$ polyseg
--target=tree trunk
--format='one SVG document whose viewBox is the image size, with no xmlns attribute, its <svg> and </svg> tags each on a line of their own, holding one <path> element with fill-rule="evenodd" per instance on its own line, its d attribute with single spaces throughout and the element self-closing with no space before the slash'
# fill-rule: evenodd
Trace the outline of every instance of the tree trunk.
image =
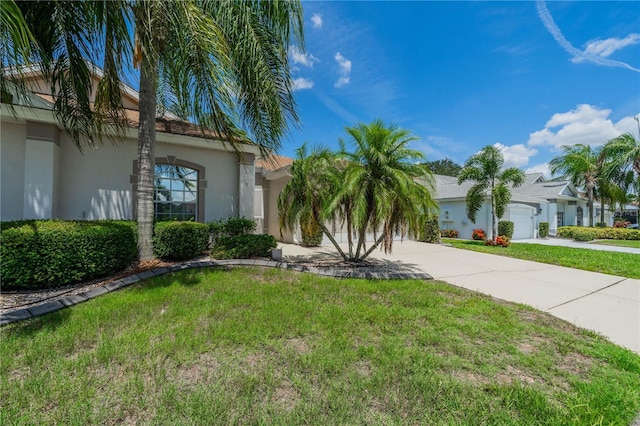
<svg viewBox="0 0 640 426">
<path fill-rule="evenodd" d="M 492 195 L 491 199 L 492 205 L 492 212 L 491 210 L 492 218 L 492 231 L 491 240 L 495 242 L 497 238 L 497 215 L 496 210 L 495 199 L 493 195 Z"/>
<path fill-rule="evenodd" d="M 593 204 L 593 185 L 590 183 L 588 183 L 587 186 L 588 205 L 589 215 L 589 226 L 593 228 L 593 215 L 594 217 L 593 211 L 594 207 Z"/>
<path fill-rule="evenodd" d="M 605 197 L 601 196 L 601 206 L 600 219 L 600 223 L 603 224 L 604 224 L 605 220 L 605 203 L 604 198 Z"/>
<path fill-rule="evenodd" d="M 358 261 L 362 261 L 372 253 L 379 245 L 384 239 L 385 238 L 385 234 L 383 233 L 381 236 L 370 249 L 366 251 L 360 259 L 357 259 Z"/>
<path fill-rule="evenodd" d="M 322 222 L 320 222 L 320 225 L 323 231 L 335 247 L 344 260 L 346 261 L 352 259 L 348 259 L 342 249 L 341 249 L 333 236 Z"/>
<path fill-rule="evenodd" d="M 139 259 L 144 260 L 153 259 L 153 241 L 154 201 L 153 203 L 155 160 L 154 153 L 155 138 L 156 95 L 157 81 L 157 63 L 149 59 L 147 55 L 143 55 L 140 74 L 139 113 L 138 152 L 138 166 L 137 211 Z"/>
</svg>

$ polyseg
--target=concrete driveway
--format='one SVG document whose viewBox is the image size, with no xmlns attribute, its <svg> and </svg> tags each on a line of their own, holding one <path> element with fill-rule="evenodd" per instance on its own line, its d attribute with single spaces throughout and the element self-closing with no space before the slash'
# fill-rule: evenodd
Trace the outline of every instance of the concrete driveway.
<svg viewBox="0 0 640 426">
<path fill-rule="evenodd" d="M 394 243 L 393 254 L 386 255 L 376 250 L 371 257 L 403 263 L 417 271 L 428 273 L 438 280 L 505 300 L 529 305 L 579 326 L 598 332 L 618 344 L 640 353 L 640 280 L 632 279 L 498 256 L 431 244 L 405 241 Z M 281 244 L 285 258 L 291 256 L 333 255 L 338 253 L 330 246 L 309 249 L 289 244 Z M 638 262 L 640 268 L 640 255 Z"/>
</svg>

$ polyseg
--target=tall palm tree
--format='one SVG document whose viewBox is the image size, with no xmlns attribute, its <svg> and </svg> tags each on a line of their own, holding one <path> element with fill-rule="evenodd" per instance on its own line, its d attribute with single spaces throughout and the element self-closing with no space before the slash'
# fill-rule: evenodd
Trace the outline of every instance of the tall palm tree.
<svg viewBox="0 0 640 426">
<path fill-rule="evenodd" d="M 169 0 L 108 0 L 84 2 L 61 0 L 54 2 L 21 2 L 20 7 L 37 43 L 38 57 L 55 97 L 55 115 L 80 149 L 84 143 L 100 143 L 103 135 L 108 134 L 116 141 L 127 124 L 120 91 L 123 71 L 127 69 L 133 51 L 133 64 L 140 69 L 138 149 L 138 180 L 137 218 L 139 229 L 139 253 L 141 260 L 152 258 L 154 149 L 155 141 L 155 120 L 158 109 L 175 107 L 201 127 L 204 134 L 224 138 L 230 147 L 239 152 L 239 145 L 253 139 L 263 151 L 277 150 L 290 122 L 297 122 L 287 52 L 291 44 L 303 45 L 302 7 L 299 1 Z M 103 65 L 104 77 L 98 86 L 93 108 L 90 101 L 91 81 L 88 60 Z"/>
<path fill-rule="evenodd" d="M 2 103 L 11 104 L 13 94 L 11 89 L 15 87 L 18 95 L 22 95 L 26 92 L 21 78 L 13 78 L 13 87 L 9 86 L 9 75 L 4 75 L 10 66 L 14 72 L 20 72 L 21 68 L 16 68 L 16 64 L 28 64 L 31 56 L 31 43 L 34 41 L 33 36 L 26 23 L 22 12 L 14 0 L 5 0 L 0 8 L 0 64 L 2 64 L 2 71 L 0 74 L 0 93 L 2 97 Z"/>
<path fill-rule="evenodd" d="M 573 184 L 586 190 L 588 200 L 589 218 L 589 226 L 593 226 L 594 194 L 594 189 L 596 188 L 601 170 L 600 151 L 588 145 L 580 144 L 569 146 L 562 146 L 562 154 L 553 158 L 549 163 L 552 174 L 560 174 L 562 178 L 569 179 Z"/>
<path fill-rule="evenodd" d="M 611 159 L 611 167 L 615 172 L 615 169 L 621 170 L 632 169 L 638 178 L 640 178 L 640 138 L 636 138 L 632 133 L 626 133 L 608 141 L 603 148 L 602 153 Z M 640 119 L 636 116 L 635 119 L 638 123 L 638 131 L 640 136 Z"/>
<path fill-rule="evenodd" d="M 491 146 L 485 146 L 482 150 L 468 159 L 465 163 L 458 177 L 458 184 L 468 181 L 476 182 L 467 193 L 466 200 L 467 217 L 474 223 L 476 216 L 482 205 L 488 193 L 491 203 L 492 229 L 491 237 L 494 242 L 497 237 L 497 229 L 498 219 L 503 216 L 505 210 L 511 198 L 511 193 L 509 186 L 517 187 L 523 184 L 525 178 L 524 174 L 520 169 L 514 168 L 503 169 L 504 161 L 503 155 L 498 148 Z"/>
<path fill-rule="evenodd" d="M 338 173 L 335 154 L 326 148 L 316 146 L 309 155 L 305 144 L 297 149 L 296 158 L 291 167 L 291 178 L 283 188 L 278 197 L 278 207 L 280 227 L 280 232 L 286 229 L 293 231 L 299 223 L 303 234 L 316 235 L 318 228 L 329 237 L 344 258 L 344 254 L 330 232 L 326 227 L 325 222 L 328 218 L 325 214 L 326 207 L 332 195 L 332 190 L 339 185 Z"/>
<path fill-rule="evenodd" d="M 386 253 L 392 251 L 393 235 L 418 235 L 427 213 L 435 211 L 437 206 L 432 196 L 433 188 L 433 179 L 427 167 L 417 163 L 424 160 L 423 153 L 410 149 L 409 144 L 416 139 L 410 132 L 393 124 L 387 125 L 381 120 L 376 120 L 369 124 L 361 123 L 353 127 L 347 127 L 346 131 L 355 150 L 349 154 L 344 148 L 345 142 L 341 139 L 342 155 L 346 163 L 340 187 L 328 207 L 329 212 L 334 211 L 342 205 L 345 209 L 348 233 L 358 236 L 354 254 L 351 239 L 349 239 L 349 260 L 362 261 L 382 243 Z M 374 233 L 374 242 L 367 251 L 366 245 L 366 232 Z"/>
</svg>

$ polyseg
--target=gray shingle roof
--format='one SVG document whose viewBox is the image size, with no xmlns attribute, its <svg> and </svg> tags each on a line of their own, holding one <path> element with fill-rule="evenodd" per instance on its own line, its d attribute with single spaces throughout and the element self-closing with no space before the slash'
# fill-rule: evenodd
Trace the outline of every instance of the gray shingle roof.
<svg viewBox="0 0 640 426">
<path fill-rule="evenodd" d="M 572 184 L 568 181 L 547 181 L 541 173 L 525 174 L 525 182 L 519 188 L 512 188 L 512 201 L 518 201 L 539 202 L 543 200 L 562 198 L 579 198 L 578 196 L 569 194 L 577 194 Z M 436 199 L 446 199 L 465 198 L 468 191 L 474 184 L 470 180 L 458 185 L 456 177 L 445 176 L 441 175 L 434 175 L 436 194 Z"/>
</svg>

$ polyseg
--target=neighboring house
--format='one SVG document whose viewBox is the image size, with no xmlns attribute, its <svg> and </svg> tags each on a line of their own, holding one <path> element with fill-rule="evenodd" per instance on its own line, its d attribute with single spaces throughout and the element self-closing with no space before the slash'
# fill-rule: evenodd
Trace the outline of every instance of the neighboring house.
<svg viewBox="0 0 640 426">
<path fill-rule="evenodd" d="M 539 223 L 548 222 L 550 235 L 555 235 L 559 226 L 589 226 L 587 200 L 582 197 L 570 181 L 551 181 L 546 179 L 542 173 L 526 174 L 524 185 L 511 190 L 511 201 L 501 219 L 514 222 L 514 239 L 537 238 Z M 489 197 L 478 213 L 474 224 L 466 216 L 466 193 L 473 186 L 473 182 L 468 181 L 458 185 L 456 177 L 434 175 L 436 182 L 436 198 L 440 205 L 440 229 L 454 229 L 458 231 L 461 238 L 470 238 L 473 229 L 480 228 L 486 231 L 491 229 L 491 213 Z M 613 224 L 613 213 L 605 211 L 605 220 L 608 225 Z M 599 208 L 594 206 L 594 223 L 599 221 Z"/>
<path fill-rule="evenodd" d="M 0 148 L 1 184 L 0 219 L 4 221 L 22 219 L 135 219 L 136 214 L 138 93 L 129 87 L 123 87 L 123 97 L 129 123 L 125 138 L 113 144 L 107 139 L 102 146 L 84 148 L 82 154 L 58 124 L 52 112 L 52 94 L 37 73 L 32 72 L 27 79 L 31 100 L 23 105 L 14 105 L 14 114 L 6 104 L 0 105 L 1 119 Z M 237 156 L 220 141 L 205 138 L 199 128 L 170 114 L 164 114 L 156 123 L 156 180 L 155 215 L 158 220 L 178 219 L 203 222 L 235 216 L 252 216 L 254 212 L 254 160 L 259 151 L 255 145 L 247 144 L 241 145 L 242 154 Z M 94 73 L 94 89 L 102 74 L 98 68 Z"/>
</svg>

